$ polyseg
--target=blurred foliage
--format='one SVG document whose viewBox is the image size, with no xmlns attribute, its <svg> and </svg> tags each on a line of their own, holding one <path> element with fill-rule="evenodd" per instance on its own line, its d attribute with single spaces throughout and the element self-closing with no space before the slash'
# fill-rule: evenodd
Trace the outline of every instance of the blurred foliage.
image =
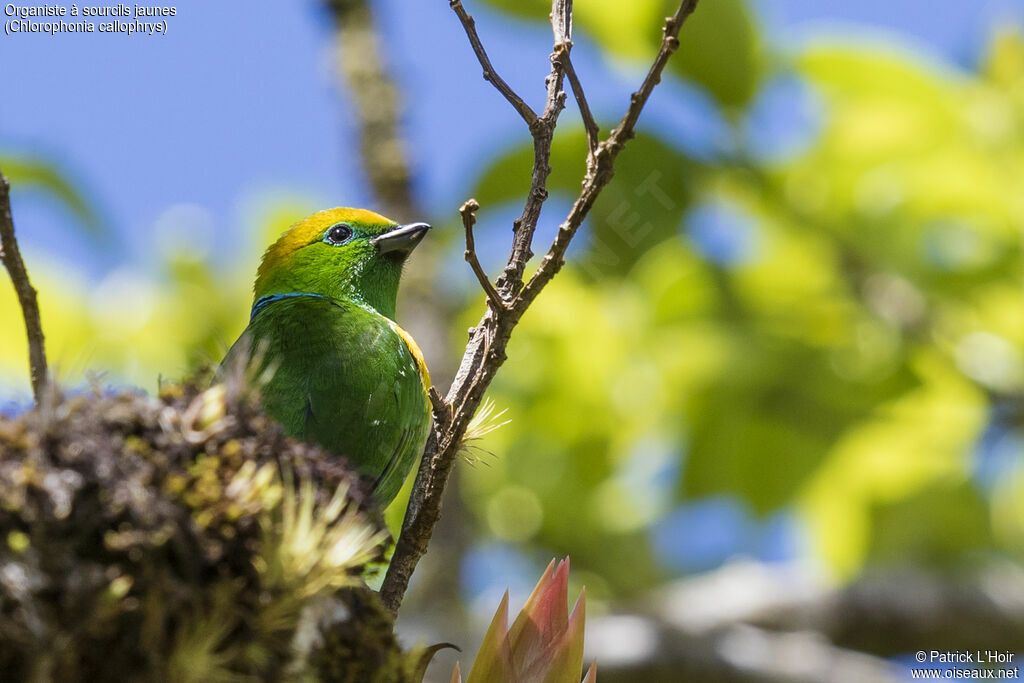
<svg viewBox="0 0 1024 683">
<path fill-rule="evenodd" d="M 691 80 L 706 89 L 716 101 L 730 110 L 741 108 L 748 103 L 756 92 L 764 58 L 762 45 L 753 19 L 743 0 L 716 0 L 705 4 L 687 20 L 680 33 L 680 47 L 668 66 L 668 71 Z M 665 18 L 672 15 L 678 6 L 675 0 L 635 0 L 626 4 L 615 0 L 596 0 L 574 5 L 574 26 L 594 39 L 613 56 L 626 59 L 646 69 L 659 47 Z M 486 0 L 488 4 L 521 17 L 546 21 L 551 10 L 551 3 L 547 0 Z"/>
<path fill-rule="evenodd" d="M 247 324 L 255 268 L 263 248 L 296 221 L 309 213 L 312 207 L 284 201 L 262 213 L 251 234 L 238 242 L 236 258 L 225 267 L 176 247 L 163 252 L 154 277 L 140 268 L 122 267 L 111 272 L 95 286 L 84 283 L 71 265 L 59 263 L 28 263 L 38 293 L 48 352 L 58 380 L 75 385 L 89 372 L 110 373 L 112 382 L 130 381 L 150 391 L 156 388 L 159 377 L 184 377 L 192 368 L 220 361 L 229 346 Z M 25 340 L 21 334 L 0 335 L 0 382 L 13 387 L 22 383 L 25 375 Z M 18 330 L 24 327 L 12 288 L 0 287 L 0 329 Z M 166 232 L 189 229 L 189 225 L 167 225 Z"/>
<path fill-rule="evenodd" d="M 110 236 L 93 205 L 78 188 L 75 183 L 64 174 L 55 163 L 20 156 L 0 155 L 0 169 L 12 184 L 21 190 L 34 189 L 52 196 L 61 202 L 71 213 L 86 232 L 95 239 L 102 240 Z"/>
<path fill-rule="evenodd" d="M 647 125 L 623 154 L 565 269 L 524 318 L 490 394 L 511 422 L 472 445 L 473 465 L 459 467 L 460 490 L 473 539 L 516 543 L 532 558 L 569 553 L 591 597 L 599 600 L 645 590 L 679 569 L 663 561 L 654 529 L 678 509 L 713 496 L 739 500 L 756 525 L 780 511 L 793 511 L 811 553 L 845 579 L 872 563 L 919 562 L 945 564 L 993 551 L 1019 554 L 1024 548 L 1024 465 L 1015 435 L 1024 423 L 1024 308 L 1021 301 L 1021 231 L 1024 226 L 1024 40 L 1011 30 L 997 34 L 975 70 L 958 69 L 883 43 L 810 42 L 781 60 L 769 54 L 745 4 L 737 0 L 704 1 L 687 27 L 669 78 L 687 79 L 712 94 L 738 145 L 713 158 L 692 159 L 667 132 Z M 313 206 L 269 211 L 226 267 L 182 253 L 168 254 L 160 277 L 116 271 L 97 287 L 87 287 L 59 264 L 33 263 L 51 357 L 73 383 L 87 367 L 111 371 L 111 377 L 152 386 L 158 374 L 179 375 L 201 358 L 216 359 L 245 323 L 253 273 L 261 245 Z M 762 158 L 747 149 L 740 131 L 757 95 L 780 70 L 808 85 L 822 103 L 817 135 L 804 147 L 780 158 Z M 577 28 L 606 49 L 610 57 L 640 64 L 654 53 L 668 2 L 646 0 L 634 3 L 588 2 L 577 6 Z M 530 147 L 499 150 L 469 187 L 486 211 L 521 201 L 529 180 Z M 584 161 L 583 136 L 568 128 L 554 142 L 551 194 L 570 199 L 578 189 Z M 447 284 L 433 291 L 464 312 L 450 329 L 450 356 L 456 356 L 481 311 L 478 298 Z M 27 387 L 22 336 L 0 335 L 0 382 Z M 551 3 L 490 0 L 497 8 L 534 21 L 546 17 Z M 0 330 L 21 329 L 13 292 L 0 286 Z M 990 456 L 992 443 L 1011 444 L 1007 458 Z M 710 229 L 698 219 L 718 215 Z"/>
<path fill-rule="evenodd" d="M 1011 501 L 1022 477 L 1015 473 L 991 498 L 976 475 L 983 436 L 1020 425 L 1024 384 L 1024 308 L 1021 301 L 1022 157 L 1022 39 L 1015 33 L 997 35 L 977 74 L 957 71 L 884 45 L 810 44 L 787 67 L 815 90 L 822 102 L 821 132 L 808 148 L 788 159 L 760 160 L 741 149 L 717 160 L 697 162 L 649 129 L 624 153 L 613 183 L 590 218 L 585 249 L 524 320 L 491 393 L 513 421 L 480 446 L 499 455 L 465 472 L 465 497 L 484 534 L 566 552 L 600 577 L 589 582 L 599 597 L 645 589 L 669 572 L 652 553 L 650 528 L 677 506 L 709 496 L 737 496 L 756 515 L 794 507 L 814 549 L 842 577 L 856 573 L 867 563 L 950 563 L 984 550 L 1020 551 L 1020 511 Z M 527 146 L 506 153 L 485 170 L 474 191 L 484 207 L 521 197 L 530 150 Z M 584 148 L 578 132 L 556 142 L 551 189 L 572 196 Z M 710 246 L 695 233 L 697 209 L 725 205 L 733 214 L 714 237 L 734 242 L 732 251 Z M 751 97 L 716 89 L 714 70 L 703 69 L 700 83 L 725 107 L 741 106 Z M 623 49 L 586 20 L 582 8 L 578 24 L 614 51 Z M 1002 465 L 1012 474 L 1022 470 L 1019 449 Z M 704 3 L 695 19 L 710 6 L 727 15 L 731 3 Z M 727 21 L 709 11 L 704 21 Z"/>
</svg>

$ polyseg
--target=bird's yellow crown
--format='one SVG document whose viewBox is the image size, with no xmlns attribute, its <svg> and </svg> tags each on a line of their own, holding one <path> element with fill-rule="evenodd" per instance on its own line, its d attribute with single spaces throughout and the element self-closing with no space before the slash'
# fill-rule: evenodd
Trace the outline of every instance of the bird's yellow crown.
<svg viewBox="0 0 1024 683">
<path fill-rule="evenodd" d="M 342 207 L 319 211 L 295 224 L 267 249 L 259 267 L 254 288 L 258 293 L 269 276 L 287 263 L 292 254 L 316 239 L 328 227 L 341 222 L 346 222 L 361 226 L 375 227 L 381 230 L 396 226 L 395 222 L 377 213 L 365 209 Z"/>
</svg>

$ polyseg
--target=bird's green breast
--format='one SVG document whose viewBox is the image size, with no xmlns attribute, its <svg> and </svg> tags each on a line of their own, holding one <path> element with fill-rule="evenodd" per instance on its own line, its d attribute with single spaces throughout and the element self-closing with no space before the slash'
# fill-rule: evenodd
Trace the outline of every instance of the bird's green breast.
<svg viewBox="0 0 1024 683">
<path fill-rule="evenodd" d="M 284 425 L 290 435 L 316 442 L 347 459 L 362 473 L 376 480 L 375 495 L 384 506 L 394 498 L 424 446 L 431 418 L 425 382 L 429 381 L 414 342 L 389 319 L 359 303 L 316 297 L 298 297 L 278 300 L 258 312 L 224 361 L 226 366 L 237 353 L 245 353 L 260 364 L 260 373 L 270 368 L 269 379 L 262 389 L 264 410 Z"/>
</svg>

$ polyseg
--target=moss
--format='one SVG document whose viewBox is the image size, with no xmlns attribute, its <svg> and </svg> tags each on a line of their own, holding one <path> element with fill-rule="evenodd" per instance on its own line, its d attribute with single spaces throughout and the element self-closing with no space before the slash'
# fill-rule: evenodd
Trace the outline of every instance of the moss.
<svg viewBox="0 0 1024 683">
<path fill-rule="evenodd" d="M 336 595 L 339 586 L 356 584 L 360 566 L 342 567 L 342 578 L 317 576 L 315 586 L 302 586 L 306 574 L 288 573 L 290 565 L 277 556 L 288 548 L 283 500 L 312 495 L 315 516 L 343 486 L 349 513 L 326 520 L 325 525 L 360 525 L 352 538 L 379 550 L 380 515 L 367 501 L 365 484 L 350 473 L 341 459 L 286 437 L 251 398 L 216 388 L 202 392 L 193 384 L 163 386 L 158 398 L 133 393 L 65 397 L 12 419 L 0 419 L 0 667 L 6 680 L 275 680 L 296 669 L 293 641 L 309 605 Z M 311 660 L 334 680 L 406 680 L 397 673 L 391 678 L 344 677 L 337 671 L 401 671 L 401 658 L 387 614 L 368 596 L 353 602 L 352 614 L 367 615 L 366 634 L 358 621 L 324 635 Z M 371 641 L 383 644 L 368 650 L 359 649 Z M 360 663 L 365 651 L 374 665 Z M 365 563 L 365 553 L 351 560 Z"/>
<path fill-rule="evenodd" d="M 309 661 L 312 679 L 326 683 L 412 683 L 412 675 L 409 669 L 411 661 L 400 649 L 393 632 L 393 621 L 376 593 L 365 589 L 350 589 L 340 595 L 344 618 L 337 620 L 322 617 L 317 623 L 320 639 L 310 654 Z"/>
</svg>

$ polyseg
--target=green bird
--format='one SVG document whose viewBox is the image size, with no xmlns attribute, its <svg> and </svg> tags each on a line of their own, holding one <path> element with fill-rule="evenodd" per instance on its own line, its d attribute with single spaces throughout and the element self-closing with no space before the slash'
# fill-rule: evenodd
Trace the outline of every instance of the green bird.
<svg viewBox="0 0 1024 683">
<path fill-rule="evenodd" d="M 337 208 L 318 212 L 290 228 L 264 254 L 254 286 L 254 301 L 248 326 L 222 360 L 222 370 L 244 363 L 262 379 L 263 408 L 293 436 L 318 444 L 347 459 L 360 473 L 373 479 L 375 496 L 383 508 L 393 500 L 425 444 L 431 419 L 428 391 L 430 379 L 421 351 L 411 336 L 394 321 L 398 286 L 405 260 L 431 227 L 423 222 L 401 225 L 375 213 L 361 209 Z"/>
</svg>

